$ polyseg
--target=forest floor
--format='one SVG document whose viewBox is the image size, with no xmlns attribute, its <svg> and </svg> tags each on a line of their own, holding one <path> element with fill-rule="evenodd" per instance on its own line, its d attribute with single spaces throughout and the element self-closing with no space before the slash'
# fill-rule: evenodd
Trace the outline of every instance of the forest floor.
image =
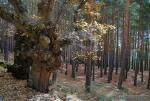
<svg viewBox="0 0 150 101">
<path fill-rule="evenodd" d="M 71 72 L 72 74 L 71 67 L 70 65 L 68 69 L 68 74 L 66 75 L 59 73 L 58 80 L 60 82 L 67 83 L 65 84 L 72 85 L 72 89 L 74 88 L 78 92 L 83 92 L 78 94 L 79 97 L 80 95 L 81 99 L 83 99 L 87 101 L 98 101 L 96 100 L 93 100 L 94 97 L 91 97 L 92 95 L 95 96 L 95 98 L 96 99 L 96 97 L 100 97 L 100 98 L 102 97 L 107 98 L 111 97 L 119 100 L 121 98 L 129 99 L 126 101 L 150 101 L 150 90 L 147 89 L 148 72 L 145 71 L 144 74 L 144 80 L 145 81 L 141 82 L 141 77 L 142 76 L 138 75 L 137 80 L 137 86 L 135 86 L 133 85 L 134 77 L 134 71 L 130 70 L 128 74 L 128 78 L 123 84 L 123 89 L 121 90 L 118 89 L 117 86 L 118 81 L 119 77 L 119 72 L 117 76 L 114 71 L 112 78 L 113 76 L 111 83 L 107 83 L 108 76 L 104 74 L 102 78 L 100 78 L 100 72 L 98 68 L 96 68 L 95 79 L 96 80 L 92 82 L 91 90 L 91 96 L 87 97 L 83 96 L 82 95 L 82 94 L 85 89 L 84 90 L 85 79 L 84 70 L 84 66 L 80 65 L 79 68 L 78 73 L 77 71 L 77 76 L 76 80 L 73 80 L 71 77 Z"/>
<path fill-rule="evenodd" d="M 96 77 L 94 82 L 92 82 L 91 91 L 91 93 L 89 93 L 85 92 L 85 90 L 84 86 L 85 80 L 84 69 L 82 65 L 80 65 L 79 70 L 77 73 L 77 79 L 75 80 L 74 81 L 71 77 L 71 66 L 69 66 L 68 71 L 68 75 L 65 75 L 64 72 L 62 73 L 59 72 L 57 81 L 54 86 L 52 86 L 49 88 L 50 90 L 49 94 L 51 94 L 51 92 L 55 92 L 58 94 L 59 98 L 63 99 L 69 94 L 73 95 L 77 95 L 78 97 L 84 101 L 109 101 L 109 97 L 111 99 L 116 98 L 114 99 L 118 99 L 113 101 L 122 101 L 120 100 L 121 98 L 123 99 L 128 96 L 128 100 L 122 100 L 125 101 L 150 101 L 150 90 L 148 90 L 146 89 L 148 73 L 146 71 L 144 74 L 144 81 L 142 84 L 140 81 L 140 77 L 138 77 L 138 82 L 137 86 L 133 86 L 133 75 L 134 75 L 133 71 L 129 71 L 128 78 L 123 84 L 124 88 L 125 89 L 121 90 L 117 89 L 117 85 L 118 77 L 120 75 L 113 74 L 113 79 L 111 83 L 107 83 L 107 77 L 105 74 L 101 79 L 99 76 L 99 71 L 97 68 L 95 76 L 97 76 Z M 36 95 L 42 94 L 44 93 L 37 92 L 37 91 L 27 87 L 27 83 L 26 80 L 16 80 L 15 77 L 14 79 L 10 73 L 6 73 L 2 76 L 0 76 L 0 98 L 4 99 L 4 101 L 27 101 Z M 108 99 L 106 100 L 101 100 L 103 99 Z M 141 99 L 142 100 L 137 100 L 137 99 Z"/>
</svg>

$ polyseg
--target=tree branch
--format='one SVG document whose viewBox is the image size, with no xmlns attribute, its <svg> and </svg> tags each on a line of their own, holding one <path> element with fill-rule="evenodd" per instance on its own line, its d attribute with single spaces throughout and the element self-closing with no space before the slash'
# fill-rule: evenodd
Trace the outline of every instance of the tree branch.
<svg viewBox="0 0 150 101">
<path fill-rule="evenodd" d="M 48 20 L 49 17 L 51 12 L 52 12 L 52 9 L 54 5 L 55 0 L 41 0 L 41 1 L 38 5 L 38 12 L 40 17 L 42 17 L 42 19 L 47 20 Z"/>
<path fill-rule="evenodd" d="M 78 16 L 78 11 L 83 8 L 86 3 L 88 0 L 82 0 L 77 8 L 77 9 L 74 10 L 74 22 L 77 22 Z M 75 28 L 76 29 L 78 29 L 76 25 Z"/>
<path fill-rule="evenodd" d="M 18 17 L 11 13 L 6 12 L 6 10 L 2 7 L 0 7 L 0 17 L 5 20 L 15 25 L 18 24 L 15 22 L 18 22 L 19 25 L 20 20 L 19 22 L 19 17 Z"/>
<path fill-rule="evenodd" d="M 61 47 L 64 47 L 68 45 L 71 45 L 72 41 L 71 40 L 67 38 L 62 38 L 64 39 L 58 39 L 56 43 Z"/>
<path fill-rule="evenodd" d="M 82 9 L 88 0 L 82 0 L 79 5 L 77 9 L 77 10 Z"/>
<path fill-rule="evenodd" d="M 75 13 L 74 18 L 74 22 L 76 22 L 78 13 L 78 10 L 82 9 L 88 0 L 82 0 L 77 8 L 74 12 Z"/>
<path fill-rule="evenodd" d="M 15 27 L 22 31 L 30 33 L 28 32 L 31 32 L 31 27 L 27 27 L 30 25 L 28 24 L 27 23 L 27 22 L 22 19 L 19 18 L 21 17 L 14 15 L 16 14 L 10 13 L 4 9 L 4 8 L 0 6 L 0 18 L 1 18 L 6 21 L 13 24 Z"/>
<path fill-rule="evenodd" d="M 10 2 L 13 6 L 15 10 L 15 11 L 18 15 L 21 14 L 25 13 L 27 10 L 24 8 L 21 0 L 8 0 L 8 2 Z"/>
</svg>

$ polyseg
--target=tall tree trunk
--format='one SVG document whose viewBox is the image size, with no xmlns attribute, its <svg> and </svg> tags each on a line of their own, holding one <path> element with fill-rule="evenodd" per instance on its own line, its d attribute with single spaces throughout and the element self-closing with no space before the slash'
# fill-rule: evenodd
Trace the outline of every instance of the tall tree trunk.
<svg viewBox="0 0 150 101">
<path fill-rule="evenodd" d="M 56 82 L 57 78 L 57 70 L 53 72 L 52 79 L 52 84 L 54 84 Z"/>
<path fill-rule="evenodd" d="M 143 82 L 143 68 L 144 64 L 143 66 L 144 54 L 144 38 L 143 40 L 144 36 L 144 32 L 142 30 L 141 35 L 142 33 L 141 37 L 141 41 L 140 54 L 141 54 L 140 61 L 140 66 L 141 78 L 141 82 Z"/>
<path fill-rule="evenodd" d="M 86 62 L 86 80 L 85 87 L 87 92 L 90 92 L 91 90 L 91 73 L 92 75 L 91 71 L 92 73 L 91 68 L 92 63 L 91 65 L 91 59 L 87 59 Z"/>
<path fill-rule="evenodd" d="M 140 2 L 139 14 L 138 25 L 138 50 L 137 61 L 137 65 L 135 71 L 135 77 L 134 84 L 136 87 L 137 83 L 137 76 L 139 72 L 140 69 L 141 75 L 141 81 L 143 81 L 143 43 L 144 45 L 143 40 L 144 34 L 143 30 L 142 21 L 142 14 L 141 16 L 142 10 L 142 3 Z"/>
<path fill-rule="evenodd" d="M 133 70 L 135 70 L 136 66 L 136 54 L 134 54 L 133 57 Z M 134 44 L 133 42 L 134 46 L 134 49 L 136 49 L 137 44 L 136 40 L 136 36 L 134 39 Z"/>
<path fill-rule="evenodd" d="M 109 67 L 108 80 L 109 84 L 112 79 L 113 70 L 114 66 L 114 60 L 115 46 L 114 48 L 115 44 L 115 30 L 113 30 L 110 35 L 109 48 Z M 114 25 L 115 27 L 116 23 L 116 10 L 115 5 L 116 7 L 115 2 L 116 1 L 111 1 L 113 2 L 112 5 L 113 6 L 112 11 L 112 25 Z"/>
<path fill-rule="evenodd" d="M 90 92 L 91 90 L 91 83 L 92 69 L 92 61 L 91 50 L 93 50 L 93 45 L 91 40 L 89 39 L 87 39 L 86 41 L 86 45 L 87 49 L 86 47 L 86 53 L 87 59 L 85 60 L 86 66 L 86 78 L 85 87 L 87 92 Z M 94 12 L 95 6 L 95 0 L 88 0 L 89 5 L 88 10 L 88 23 L 91 24 L 95 21 L 94 20 L 91 14 L 91 12 Z"/>
<path fill-rule="evenodd" d="M 136 64 L 135 71 L 134 82 L 134 86 L 138 85 L 137 84 L 137 78 L 139 71 L 139 65 L 140 61 L 139 60 L 140 54 L 138 50 L 137 55 Z"/>
<path fill-rule="evenodd" d="M 108 65 L 108 58 L 109 54 L 108 56 L 109 52 L 108 53 L 109 49 L 108 51 L 109 40 L 109 32 L 105 34 L 104 39 L 104 50 L 103 54 L 104 66 L 104 75 L 107 75 Z M 108 11 L 108 5 L 107 3 L 104 7 L 103 13 L 104 17 L 103 15 L 103 19 L 102 23 L 108 23 L 108 13 L 107 15 Z"/>
<path fill-rule="evenodd" d="M 127 76 L 129 69 L 130 71 L 130 54 L 131 46 L 131 42 L 130 29 L 130 10 L 129 8 L 128 15 L 128 20 L 125 20 L 128 22 L 128 26 L 126 27 L 128 27 L 127 32 L 127 39 L 126 37 L 127 41 L 126 40 L 127 44 L 126 42 L 127 47 L 126 45 L 127 49 L 126 56 L 125 63 L 126 61 L 126 65 L 125 68 L 126 66 L 125 76 L 124 80 L 126 80 L 128 75 Z"/>
<path fill-rule="evenodd" d="M 118 84 L 118 88 L 121 89 L 122 87 L 123 79 L 124 81 L 126 67 L 125 67 L 127 62 L 126 61 L 127 52 L 129 52 L 127 50 L 128 46 L 128 42 L 126 41 L 128 41 L 129 27 L 129 12 L 130 0 L 126 0 L 125 7 L 124 16 L 125 14 L 124 23 L 124 31 L 122 37 L 122 55 L 121 59 L 122 57 L 121 64 L 121 68 Z"/>
<path fill-rule="evenodd" d="M 149 61 L 149 69 L 148 67 L 149 73 L 147 86 L 147 90 L 148 88 L 150 91 L 150 59 Z M 148 44 L 147 44 L 148 46 L 150 45 Z M 148 40 L 149 42 L 149 39 Z"/>
<path fill-rule="evenodd" d="M 115 62 L 116 70 L 116 74 L 118 74 L 119 62 L 119 11 L 117 11 L 118 15 L 117 13 L 117 26 L 116 39 L 116 57 Z"/>
<path fill-rule="evenodd" d="M 101 55 L 102 59 L 98 61 L 99 66 L 98 64 L 100 71 L 100 77 L 103 77 L 103 73 L 104 65 L 104 60 L 103 53 L 105 52 L 101 52 Z"/>
<path fill-rule="evenodd" d="M 71 76 L 75 81 L 76 77 L 76 64 L 75 60 L 72 60 L 72 74 Z"/>
<path fill-rule="evenodd" d="M 147 89 L 149 89 L 150 91 L 150 66 L 149 69 L 149 73 L 148 80 Z"/>
<path fill-rule="evenodd" d="M 8 37 L 6 36 L 5 35 L 4 46 L 4 61 L 8 61 L 9 49 Z"/>
<path fill-rule="evenodd" d="M 68 63 L 66 63 L 65 70 L 65 75 L 68 75 Z"/>
<path fill-rule="evenodd" d="M 148 38 L 146 39 L 145 50 L 145 59 L 144 66 L 144 70 L 148 70 Z M 149 34 L 147 31 L 147 38 Z"/>
<path fill-rule="evenodd" d="M 84 74 L 86 74 L 87 68 L 86 63 L 84 63 Z"/>
<path fill-rule="evenodd" d="M 109 40 L 108 42 L 109 38 L 109 34 L 108 32 L 105 36 L 104 41 L 104 75 L 108 74 L 107 73 L 108 63 L 108 46 Z"/>
<path fill-rule="evenodd" d="M 95 62 L 96 61 L 92 60 L 92 80 L 95 81 Z"/>
</svg>

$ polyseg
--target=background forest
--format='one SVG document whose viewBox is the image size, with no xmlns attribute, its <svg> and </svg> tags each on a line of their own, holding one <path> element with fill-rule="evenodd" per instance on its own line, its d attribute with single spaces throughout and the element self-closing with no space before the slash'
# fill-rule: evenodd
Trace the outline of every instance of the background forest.
<svg viewBox="0 0 150 101">
<path fill-rule="evenodd" d="M 120 101 L 120 99 L 128 99 L 132 101 L 137 101 L 137 99 L 143 99 L 140 101 L 149 101 L 150 89 L 150 0 L 0 0 L 0 76 L 0 101 L 12 101 L 40 101 L 35 98 L 46 99 L 49 101 L 73 101 L 74 98 L 77 101 L 83 101 L 106 101 Z M 75 94 L 78 97 L 74 97 Z"/>
</svg>

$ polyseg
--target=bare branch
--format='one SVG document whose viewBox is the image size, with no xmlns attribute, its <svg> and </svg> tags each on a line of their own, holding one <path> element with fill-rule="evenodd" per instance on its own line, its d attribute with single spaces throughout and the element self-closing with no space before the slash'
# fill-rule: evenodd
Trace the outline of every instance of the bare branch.
<svg viewBox="0 0 150 101">
<path fill-rule="evenodd" d="M 21 14 L 22 14 L 27 11 L 23 6 L 23 4 L 21 0 L 8 0 L 8 2 L 10 2 L 13 6 L 15 10 L 15 11 L 18 15 Z"/>
<path fill-rule="evenodd" d="M 39 17 L 40 15 L 43 19 L 47 20 L 49 18 L 50 14 L 52 11 L 52 9 L 54 5 L 55 0 L 41 0 L 41 1 L 38 5 L 38 9 Z"/>
</svg>

